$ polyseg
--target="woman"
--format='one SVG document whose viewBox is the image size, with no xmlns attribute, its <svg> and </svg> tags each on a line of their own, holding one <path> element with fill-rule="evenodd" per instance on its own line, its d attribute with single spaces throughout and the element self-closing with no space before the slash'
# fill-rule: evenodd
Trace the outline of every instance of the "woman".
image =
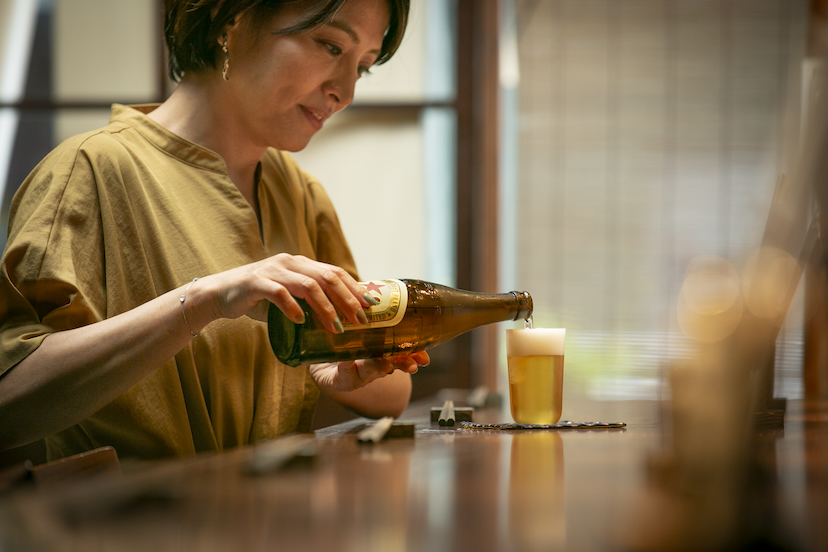
<svg viewBox="0 0 828 552">
<path fill-rule="evenodd" d="M 13 201 L 8 243 L 2 260 L 0 321 L 0 447 L 13 447 L 45 436 L 50 460 L 112 444 L 121 458 L 155 458 L 218 450 L 308 429 L 320 390 L 363 416 L 398 415 L 408 404 L 411 374 L 428 361 L 426 354 L 295 368 L 280 365 L 269 348 L 264 317 L 269 301 L 299 323 L 304 315 L 293 297 L 305 299 L 331 332 L 342 332 L 341 316 L 358 325 L 371 298 L 356 280 L 354 264 L 330 201 L 318 183 L 300 170 L 286 151 L 302 150 L 328 117 L 351 103 L 356 80 L 373 64 L 387 61 L 400 43 L 408 11 L 408 0 L 199 0 L 170 0 L 165 10 L 171 74 L 181 80 L 169 99 L 156 108 L 115 106 L 108 127 L 71 139 L 57 148 L 30 175 Z"/>
</svg>

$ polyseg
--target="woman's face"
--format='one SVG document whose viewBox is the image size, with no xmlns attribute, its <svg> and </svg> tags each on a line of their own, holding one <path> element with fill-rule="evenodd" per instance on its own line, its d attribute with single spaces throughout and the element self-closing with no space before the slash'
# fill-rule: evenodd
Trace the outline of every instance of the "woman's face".
<svg viewBox="0 0 828 552">
<path fill-rule="evenodd" d="M 321 129 L 326 119 L 352 102 L 356 79 L 374 63 L 380 53 L 383 37 L 389 21 L 388 0 L 348 0 L 331 21 L 314 29 L 293 35 L 279 35 L 272 32 L 295 24 L 302 12 L 288 7 L 271 21 L 261 25 L 261 30 L 257 35 L 255 23 L 242 16 L 238 24 L 228 31 L 227 45 L 230 54 L 228 80 L 219 84 L 227 87 L 229 104 L 221 107 L 230 113 L 256 147 L 273 147 L 289 151 L 298 151 L 304 148 L 312 136 Z"/>
</svg>

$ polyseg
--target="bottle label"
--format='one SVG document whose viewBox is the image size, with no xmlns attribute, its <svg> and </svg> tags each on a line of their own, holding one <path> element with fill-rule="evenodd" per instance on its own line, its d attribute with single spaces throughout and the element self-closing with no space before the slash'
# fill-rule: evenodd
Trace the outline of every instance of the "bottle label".
<svg viewBox="0 0 828 552">
<path fill-rule="evenodd" d="M 368 321 L 368 325 L 356 325 L 343 321 L 343 326 L 346 331 L 373 328 L 390 327 L 398 324 L 404 317 L 408 301 L 407 285 L 399 280 L 374 280 L 366 282 L 360 282 L 379 303 L 365 310 Z"/>
</svg>

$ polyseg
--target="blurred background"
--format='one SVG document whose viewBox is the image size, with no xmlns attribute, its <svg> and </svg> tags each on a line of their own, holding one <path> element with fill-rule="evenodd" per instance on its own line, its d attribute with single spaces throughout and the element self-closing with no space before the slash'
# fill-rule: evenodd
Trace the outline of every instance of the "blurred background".
<svg viewBox="0 0 828 552">
<path fill-rule="evenodd" d="M 331 120 L 296 159 L 323 183 L 335 202 L 363 278 L 419 278 L 475 291 L 527 290 L 534 298 L 536 326 L 567 327 L 565 386 L 593 399 L 663 399 L 669 395 L 663 372 L 670 360 L 686 356 L 689 347 L 676 321 L 676 299 L 690 261 L 706 254 L 725 258 L 738 267 L 760 243 L 779 174 L 794 174 L 802 126 L 807 122 L 811 77 L 820 66 L 812 57 L 811 25 L 824 3 L 805 0 L 412 0 L 410 26 L 398 55 L 358 82 L 355 105 Z M 4 244 L 10 199 L 26 175 L 53 146 L 69 136 L 107 124 L 111 103 L 160 103 L 174 87 L 166 77 L 160 0 L 0 0 L 0 240 Z M 433 363 L 415 376 L 415 399 L 446 387 L 506 389 L 502 331 L 518 322 L 473 331 L 434 350 Z M 799 291 L 777 342 L 776 396 L 802 398 L 803 298 Z"/>
</svg>

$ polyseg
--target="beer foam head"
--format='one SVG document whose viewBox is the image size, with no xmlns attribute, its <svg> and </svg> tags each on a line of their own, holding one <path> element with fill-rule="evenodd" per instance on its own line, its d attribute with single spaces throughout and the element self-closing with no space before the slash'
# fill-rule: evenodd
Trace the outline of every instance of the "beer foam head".
<svg viewBox="0 0 828 552">
<path fill-rule="evenodd" d="M 512 329 L 506 330 L 506 347 L 508 356 L 530 356 L 553 355 L 564 355 L 565 335 L 566 330 L 562 328 L 551 329 L 547 328 L 535 328 L 533 329 Z"/>
</svg>

